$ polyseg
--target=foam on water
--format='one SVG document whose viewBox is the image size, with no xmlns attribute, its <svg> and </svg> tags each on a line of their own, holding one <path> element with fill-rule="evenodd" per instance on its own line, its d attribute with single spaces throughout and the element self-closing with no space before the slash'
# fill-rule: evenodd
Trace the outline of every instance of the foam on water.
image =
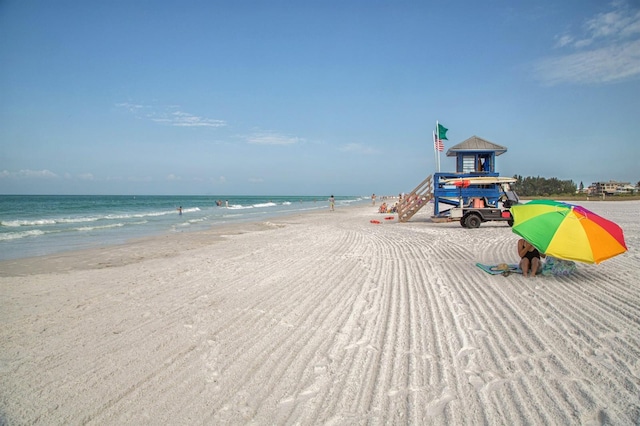
<svg viewBox="0 0 640 426">
<path fill-rule="evenodd" d="M 212 226 L 235 222 L 259 220 L 285 214 L 328 208 L 328 197 L 271 196 L 267 197 L 253 196 L 214 197 L 194 196 L 0 196 L 0 260 L 12 259 L 119 243 L 135 238 L 166 233 L 204 230 Z M 336 205 L 367 201 L 367 197 L 336 197 Z"/>
</svg>

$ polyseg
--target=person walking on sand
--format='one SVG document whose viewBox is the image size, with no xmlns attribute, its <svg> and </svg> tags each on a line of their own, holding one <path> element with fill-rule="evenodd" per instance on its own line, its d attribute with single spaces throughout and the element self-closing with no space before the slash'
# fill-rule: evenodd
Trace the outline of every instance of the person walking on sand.
<svg viewBox="0 0 640 426">
<path fill-rule="evenodd" d="M 545 255 L 540 253 L 533 245 L 524 239 L 520 239 L 517 244 L 518 253 L 521 259 L 519 265 L 524 277 L 527 277 L 530 272 L 530 276 L 535 277 L 536 273 L 541 269 L 541 257 L 545 257 Z"/>
<path fill-rule="evenodd" d="M 330 211 L 334 211 L 335 201 L 335 199 L 333 195 L 331 195 L 329 199 L 330 209 Z"/>
<path fill-rule="evenodd" d="M 372 197 L 372 205 L 375 206 L 375 203 L 376 197 L 375 193 L 373 193 L 371 199 Z"/>
</svg>

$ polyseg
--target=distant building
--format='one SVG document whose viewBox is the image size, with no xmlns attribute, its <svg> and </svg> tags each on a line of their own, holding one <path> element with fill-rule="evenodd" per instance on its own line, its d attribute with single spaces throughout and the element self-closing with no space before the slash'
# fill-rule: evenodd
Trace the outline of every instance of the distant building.
<svg viewBox="0 0 640 426">
<path fill-rule="evenodd" d="M 638 188 L 637 188 L 632 185 L 628 183 L 624 185 L 619 187 L 618 188 L 616 193 L 619 194 L 635 194 L 638 190 Z"/>
<path fill-rule="evenodd" d="M 620 182 L 612 180 L 606 182 L 595 182 L 590 185 L 587 189 L 587 194 L 592 195 L 598 196 L 603 195 L 615 195 L 632 194 L 636 192 L 637 188 L 630 184 L 630 182 Z"/>
</svg>

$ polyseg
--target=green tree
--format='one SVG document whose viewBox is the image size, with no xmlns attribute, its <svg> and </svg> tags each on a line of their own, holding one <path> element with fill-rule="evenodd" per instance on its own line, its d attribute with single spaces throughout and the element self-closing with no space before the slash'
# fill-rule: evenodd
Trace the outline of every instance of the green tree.
<svg viewBox="0 0 640 426">
<path fill-rule="evenodd" d="M 523 177 L 519 175 L 515 175 L 516 182 L 512 185 L 514 191 L 523 196 L 535 196 L 548 197 L 552 195 L 570 194 L 574 194 L 577 188 L 574 182 L 570 180 L 560 180 L 554 177 L 549 179 L 540 176 L 534 177 Z"/>
</svg>

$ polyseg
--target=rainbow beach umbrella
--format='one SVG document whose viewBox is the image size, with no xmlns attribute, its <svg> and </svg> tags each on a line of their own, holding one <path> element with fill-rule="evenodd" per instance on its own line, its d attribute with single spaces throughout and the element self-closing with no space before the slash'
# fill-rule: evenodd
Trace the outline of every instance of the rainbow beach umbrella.
<svg viewBox="0 0 640 426">
<path fill-rule="evenodd" d="M 549 200 L 534 200 L 527 203 L 512 206 L 510 210 L 513 217 L 513 224 L 512 231 L 531 243 L 542 253 L 558 258 L 596 264 L 627 251 L 622 229 L 616 224 L 580 206 Z"/>
</svg>

